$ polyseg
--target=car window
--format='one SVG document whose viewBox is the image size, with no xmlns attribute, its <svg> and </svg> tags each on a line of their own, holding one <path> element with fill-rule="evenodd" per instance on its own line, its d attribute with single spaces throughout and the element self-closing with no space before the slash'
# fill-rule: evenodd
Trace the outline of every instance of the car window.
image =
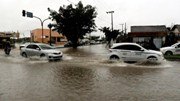
<svg viewBox="0 0 180 101">
<path fill-rule="evenodd" d="M 33 49 L 33 45 L 28 45 L 27 48 L 32 49 Z"/>
<path fill-rule="evenodd" d="M 131 50 L 140 51 L 142 49 L 138 46 L 134 45 L 123 45 L 115 47 L 112 49 L 118 49 L 127 50 Z"/>
<path fill-rule="evenodd" d="M 40 48 L 36 45 L 33 45 L 34 50 L 35 49 Z"/>
<path fill-rule="evenodd" d="M 40 49 L 54 49 L 54 48 L 48 45 L 38 45 L 42 48 Z"/>
<path fill-rule="evenodd" d="M 134 45 L 130 45 L 129 48 L 131 50 L 140 51 L 141 49 L 141 47 Z"/>
<path fill-rule="evenodd" d="M 176 48 L 180 48 L 180 44 L 176 46 L 178 47 Z"/>
<path fill-rule="evenodd" d="M 28 45 L 27 48 L 31 49 L 35 49 L 40 48 L 36 45 Z"/>
</svg>

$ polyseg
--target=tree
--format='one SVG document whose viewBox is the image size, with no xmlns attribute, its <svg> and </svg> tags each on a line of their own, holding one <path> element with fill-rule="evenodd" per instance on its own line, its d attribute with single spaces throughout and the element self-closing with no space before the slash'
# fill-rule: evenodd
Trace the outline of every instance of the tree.
<svg viewBox="0 0 180 101">
<path fill-rule="evenodd" d="M 119 30 L 115 30 L 111 31 L 109 27 L 104 27 L 98 30 L 103 31 L 101 32 L 105 33 L 107 43 L 108 41 L 107 46 L 108 44 L 110 48 L 111 44 L 112 39 L 114 41 L 120 33 Z"/>
<path fill-rule="evenodd" d="M 170 46 L 177 42 L 177 37 L 176 37 L 174 32 L 170 32 L 166 37 L 165 40 L 166 38 L 164 46 Z"/>
<path fill-rule="evenodd" d="M 78 44 L 78 41 L 81 37 L 81 40 L 86 33 L 90 33 L 95 30 L 96 24 L 95 26 L 95 22 L 94 18 L 95 20 L 97 13 L 95 10 L 95 7 L 90 6 L 92 5 L 83 6 L 82 2 L 79 2 L 76 6 L 75 4 L 75 9 L 72 4 L 69 5 L 65 7 L 66 6 L 60 6 L 60 8 L 58 12 L 55 11 L 48 8 L 50 12 L 50 16 L 53 18 L 51 19 L 57 23 L 57 26 L 55 26 L 54 30 L 56 30 L 60 33 L 61 33 L 66 36 L 67 40 L 72 42 L 73 46 L 73 48 L 77 48 Z"/>
</svg>

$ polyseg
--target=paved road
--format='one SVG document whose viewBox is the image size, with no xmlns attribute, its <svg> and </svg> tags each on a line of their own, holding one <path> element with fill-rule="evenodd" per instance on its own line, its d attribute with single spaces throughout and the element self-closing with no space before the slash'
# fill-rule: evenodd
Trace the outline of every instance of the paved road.
<svg viewBox="0 0 180 101">
<path fill-rule="evenodd" d="M 94 45 L 92 46 L 79 47 L 77 50 L 66 48 L 60 49 L 64 54 L 63 60 L 56 62 L 48 62 L 45 58 L 41 59 L 38 57 L 27 58 L 22 58 L 19 54 L 19 50 L 17 49 L 12 50 L 11 55 L 9 56 L 4 55 L 3 51 L 0 51 L 0 101 L 179 101 L 180 99 L 180 61 L 165 61 L 160 64 L 151 64 L 147 63 L 137 64 L 128 64 L 121 62 L 116 62 L 108 61 L 107 56 L 108 51 L 104 45 Z"/>
</svg>

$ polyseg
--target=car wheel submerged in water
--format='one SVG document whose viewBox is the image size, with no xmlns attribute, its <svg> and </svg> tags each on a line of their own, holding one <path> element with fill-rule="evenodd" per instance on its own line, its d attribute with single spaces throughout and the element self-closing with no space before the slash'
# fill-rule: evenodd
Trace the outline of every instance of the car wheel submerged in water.
<svg viewBox="0 0 180 101">
<path fill-rule="evenodd" d="M 23 57 L 27 58 L 27 55 L 24 51 L 22 54 Z"/>
<path fill-rule="evenodd" d="M 40 57 L 40 58 L 44 58 L 45 56 L 45 54 L 41 54 Z"/>
<path fill-rule="evenodd" d="M 155 56 L 151 56 L 147 58 L 147 61 L 150 62 L 157 62 L 158 60 Z"/>
<path fill-rule="evenodd" d="M 110 60 L 119 60 L 119 57 L 115 55 L 111 55 L 113 56 L 110 56 Z"/>
<path fill-rule="evenodd" d="M 170 56 L 174 54 L 170 51 L 168 51 L 164 54 L 168 56 Z"/>
</svg>

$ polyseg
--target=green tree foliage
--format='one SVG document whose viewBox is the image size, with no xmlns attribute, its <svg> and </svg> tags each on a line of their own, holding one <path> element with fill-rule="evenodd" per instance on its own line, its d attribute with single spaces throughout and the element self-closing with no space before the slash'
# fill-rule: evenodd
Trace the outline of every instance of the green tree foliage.
<svg viewBox="0 0 180 101">
<path fill-rule="evenodd" d="M 174 32 L 170 32 L 166 37 L 165 40 L 166 38 L 164 46 L 170 46 L 177 42 L 177 38 Z"/>
<path fill-rule="evenodd" d="M 73 43 L 73 47 L 76 48 L 77 48 L 78 44 L 78 39 L 83 38 L 83 37 L 86 33 L 90 33 L 95 30 L 96 24 L 95 26 L 95 22 L 94 18 L 95 20 L 97 13 L 95 10 L 95 7 L 90 6 L 92 5 L 83 6 L 82 2 L 79 2 L 74 8 L 72 4 L 71 4 L 67 6 L 60 6 L 60 8 L 58 12 L 52 10 L 48 10 L 50 11 L 50 16 L 54 19 L 51 19 L 57 23 L 57 25 L 54 29 L 61 33 L 67 37 L 68 41 L 71 41 Z"/>
<path fill-rule="evenodd" d="M 111 31 L 109 27 L 104 27 L 98 30 L 102 31 L 104 34 L 105 32 L 106 40 L 107 41 L 109 46 L 110 46 L 110 43 L 112 39 L 114 41 L 117 37 L 117 36 L 122 33 L 119 32 L 119 30 L 115 30 Z"/>
</svg>

